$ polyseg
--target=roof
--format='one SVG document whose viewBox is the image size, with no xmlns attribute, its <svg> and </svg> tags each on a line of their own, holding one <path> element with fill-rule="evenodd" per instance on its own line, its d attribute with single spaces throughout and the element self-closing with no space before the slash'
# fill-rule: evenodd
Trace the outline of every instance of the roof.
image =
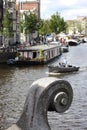
<svg viewBox="0 0 87 130">
<path fill-rule="evenodd" d="M 36 51 L 40 50 L 40 49 L 44 51 L 47 50 L 58 47 L 60 47 L 60 45 L 55 45 L 57 44 L 53 45 L 54 44 L 50 45 L 45 45 L 47 44 L 43 45 L 40 45 L 32 46 L 21 49 L 17 50 L 20 51 Z"/>
</svg>

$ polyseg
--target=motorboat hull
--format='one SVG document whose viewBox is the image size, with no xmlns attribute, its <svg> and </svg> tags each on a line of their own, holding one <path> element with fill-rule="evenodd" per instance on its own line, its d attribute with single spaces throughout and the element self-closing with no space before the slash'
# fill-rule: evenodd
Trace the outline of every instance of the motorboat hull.
<svg viewBox="0 0 87 130">
<path fill-rule="evenodd" d="M 48 66 L 49 70 L 49 72 L 56 73 L 65 73 L 74 72 L 79 70 L 79 67 L 73 66 L 62 67 L 58 66 Z"/>
</svg>

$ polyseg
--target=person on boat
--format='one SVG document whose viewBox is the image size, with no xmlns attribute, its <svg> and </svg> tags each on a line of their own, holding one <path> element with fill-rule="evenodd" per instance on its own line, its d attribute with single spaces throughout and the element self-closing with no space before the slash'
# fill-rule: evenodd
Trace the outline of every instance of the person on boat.
<svg viewBox="0 0 87 130">
<path fill-rule="evenodd" d="M 61 64 L 59 61 L 59 66 L 61 67 L 65 67 L 65 65 L 62 61 Z"/>
<path fill-rule="evenodd" d="M 67 67 L 67 62 L 64 58 L 63 62 L 62 62 L 58 64 L 62 67 Z"/>
<path fill-rule="evenodd" d="M 66 67 L 67 65 L 67 61 L 68 60 L 64 59 L 63 62 L 65 65 Z"/>
</svg>

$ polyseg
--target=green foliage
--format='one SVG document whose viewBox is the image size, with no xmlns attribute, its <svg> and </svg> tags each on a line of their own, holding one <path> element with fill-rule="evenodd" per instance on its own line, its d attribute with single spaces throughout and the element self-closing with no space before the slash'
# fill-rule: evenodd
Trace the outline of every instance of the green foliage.
<svg viewBox="0 0 87 130">
<path fill-rule="evenodd" d="M 66 32 L 67 27 L 67 23 L 65 22 L 63 18 L 61 18 L 59 13 L 57 11 L 57 13 L 52 15 L 50 20 L 41 20 L 40 23 L 39 33 L 42 34 L 47 34 L 53 32 L 55 32 L 57 34 L 61 32 L 61 31 Z"/>
<path fill-rule="evenodd" d="M 32 33 L 37 30 L 38 32 L 39 30 L 39 34 L 43 35 L 53 32 L 57 33 L 57 34 L 61 32 L 61 31 L 66 32 L 67 27 L 67 23 L 65 22 L 63 18 L 61 18 L 59 13 L 57 11 L 57 13 L 52 15 L 51 18 L 52 19 L 46 20 L 42 20 L 44 19 L 40 20 L 39 25 L 38 24 L 38 20 L 36 14 L 32 14 L 29 10 L 29 12 L 23 14 L 24 18 L 25 19 L 22 18 L 20 22 L 20 30 L 22 33 L 24 29 L 26 35 L 27 34 Z"/>
<path fill-rule="evenodd" d="M 43 35 L 49 33 L 51 33 L 50 25 L 50 21 L 48 20 L 41 20 L 40 23 L 39 30 L 39 34 Z"/>
<path fill-rule="evenodd" d="M 2 22 L 3 24 L 3 35 L 7 37 L 9 37 L 13 35 L 13 25 L 12 20 L 10 20 L 9 16 L 10 18 L 10 15 L 7 9 L 5 9 L 4 18 Z"/>
<path fill-rule="evenodd" d="M 23 33 L 23 27 L 24 21 L 22 19 L 20 22 L 19 28 L 21 33 Z"/>
<path fill-rule="evenodd" d="M 31 12 L 26 13 L 28 14 L 24 13 L 24 15 L 25 19 L 23 23 L 21 24 L 23 24 L 22 27 L 24 27 L 25 31 L 25 34 L 32 33 L 37 30 L 38 30 L 38 20 L 36 14 L 32 14 Z"/>
<path fill-rule="evenodd" d="M 79 33 L 82 33 L 83 29 L 84 30 L 81 23 L 79 21 L 77 24 L 77 28 Z"/>
<path fill-rule="evenodd" d="M 61 18 L 59 13 L 57 11 L 57 13 L 52 15 L 50 21 L 50 27 L 52 31 L 52 32 L 59 33 L 62 31 L 64 31 L 62 32 L 66 31 L 67 25 L 63 18 Z"/>
</svg>

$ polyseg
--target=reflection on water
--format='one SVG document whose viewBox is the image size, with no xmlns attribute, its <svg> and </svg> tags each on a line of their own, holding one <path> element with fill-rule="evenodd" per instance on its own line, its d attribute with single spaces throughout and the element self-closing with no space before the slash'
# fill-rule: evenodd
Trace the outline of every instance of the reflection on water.
<svg viewBox="0 0 87 130">
<path fill-rule="evenodd" d="M 48 69 L 47 65 L 42 66 L 26 67 L 11 67 L 1 66 L 0 69 L 0 130 L 5 130 L 3 129 L 7 128 L 18 120 L 20 116 L 23 109 L 24 104 L 30 85 L 36 80 L 43 77 L 54 76 L 58 78 L 61 78 L 65 80 L 69 81 L 72 86 L 74 93 L 73 103 L 72 104 L 69 110 L 62 114 L 61 114 L 54 112 L 48 112 L 48 116 L 49 122 L 50 125 L 52 130 L 86 130 L 87 128 L 87 95 L 87 63 L 86 59 L 87 55 L 87 44 L 81 44 L 81 45 L 73 47 L 70 47 L 70 49 L 69 53 L 64 53 L 61 57 L 60 59 L 59 59 L 54 63 L 52 64 L 58 64 L 59 60 L 61 60 L 62 58 L 66 58 L 69 64 L 70 63 L 74 65 L 79 66 L 80 66 L 80 70 L 78 72 L 74 73 L 65 74 L 57 75 L 49 75 L 48 73 Z"/>
</svg>

